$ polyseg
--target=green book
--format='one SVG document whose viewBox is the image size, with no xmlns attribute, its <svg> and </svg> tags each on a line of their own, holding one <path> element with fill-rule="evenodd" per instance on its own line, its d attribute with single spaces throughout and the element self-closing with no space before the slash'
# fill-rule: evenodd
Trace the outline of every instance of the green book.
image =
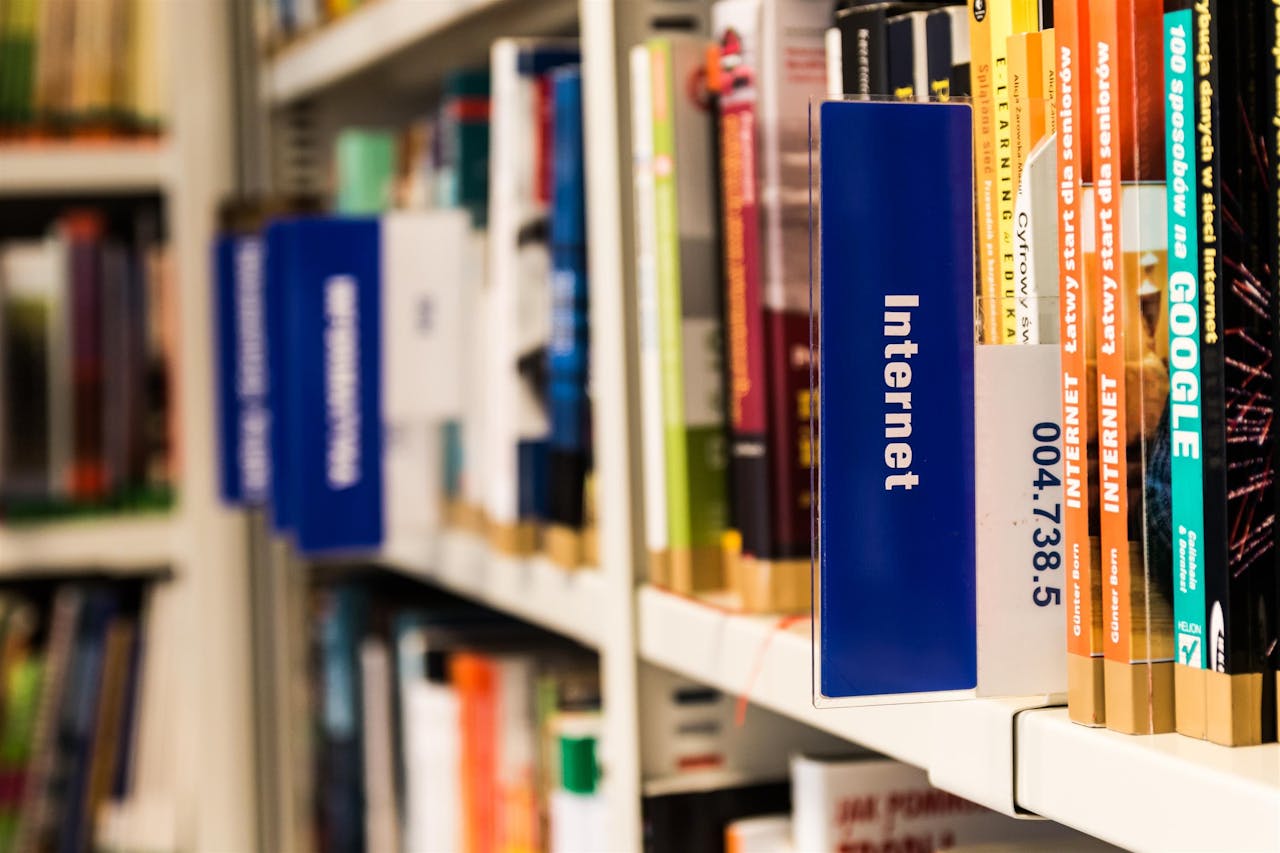
<svg viewBox="0 0 1280 853">
<path fill-rule="evenodd" d="M 348 128 L 338 135 L 335 145 L 335 206 L 338 213 L 348 215 L 375 215 L 385 212 L 392 206 L 396 172 L 396 138 L 392 132 L 380 129 Z"/>
<path fill-rule="evenodd" d="M 43 670 L 41 662 L 28 654 L 15 661 L 4 675 L 5 700 L 2 726 L 0 730 L 0 774 L 7 782 L 6 793 L 0 800 L 0 853 L 9 853 L 13 848 L 21 805 L 20 794 L 27 763 L 30 757 L 40 693 L 41 678 Z"/>
<path fill-rule="evenodd" d="M 649 41 L 652 69 L 654 185 L 657 241 L 658 303 L 664 421 L 671 584 L 678 593 L 722 587 L 721 538 L 727 523 L 726 482 L 727 458 L 723 401 L 722 328 L 717 246 L 712 121 L 704 100 L 686 81 L 695 80 L 705 57 L 703 40 L 691 37 L 671 37 Z"/>
</svg>

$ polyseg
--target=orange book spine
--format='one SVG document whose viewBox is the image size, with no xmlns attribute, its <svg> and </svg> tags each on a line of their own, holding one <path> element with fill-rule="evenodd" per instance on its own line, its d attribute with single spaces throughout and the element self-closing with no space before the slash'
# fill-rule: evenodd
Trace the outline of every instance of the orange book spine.
<svg viewBox="0 0 1280 853">
<path fill-rule="evenodd" d="M 1090 0 L 1090 61 L 1093 67 L 1092 92 L 1096 123 L 1092 139 L 1095 186 L 1095 230 L 1097 242 L 1097 273 L 1094 278 L 1098 343 L 1097 349 L 1101 563 L 1106 588 L 1104 646 L 1106 660 L 1130 661 L 1130 571 L 1129 558 L 1125 371 L 1120 292 L 1120 198 L 1121 142 L 1119 136 L 1119 103 L 1124 97 L 1117 89 L 1119 32 L 1116 0 Z"/>
<path fill-rule="evenodd" d="M 1091 81 L 1088 44 L 1089 24 L 1087 0 L 1058 0 L 1054 9 L 1056 66 L 1054 119 L 1057 128 L 1060 330 L 1063 407 L 1064 511 L 1067 604 L 1068 708 L 1071 719 L 1091 726 L 1105 723 L 1102 683 L 1102 656 L 1101 585 L 1099 579 L 1097 428 L 1094 404 L 1097 398 L 1097 373 L 1089 369 L 1095 343 L 1092 281 L 1084 244 L 1094 225 L 1085 204 L 1086 185 L 1091 184 Z"/>
</svg>

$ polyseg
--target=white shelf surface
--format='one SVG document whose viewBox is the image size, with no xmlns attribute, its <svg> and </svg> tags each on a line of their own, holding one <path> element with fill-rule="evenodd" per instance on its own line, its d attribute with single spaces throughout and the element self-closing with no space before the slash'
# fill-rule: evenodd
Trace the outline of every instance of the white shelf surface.
<svg viewBox="0 0 1280 853">
<path fill-rule="evenodd" d="M 639 642 L 641 658 L 734 695 L 744 694 L 756 704 L 927 770 L 934 785 L 1007 814 L 1018 814 L 1013 790 L 1014 718 L 1022 709 L 1044 705 L 1043 697 L 924 703 L 852 708 L 814 708 L 812 700 L 812 644 L 808 620 L 780 630 L 778 618 L 736 615 L 648 586 L 639 595 Z"/>
<path fill-rule="evenodd" d="M 97 572 L 132 574 L 171 567 L 176 562 L 178 539 L 175 518 L 165 514 L 155 514 L 52 522 L 14 527 L 0 527 L 0 575 L 49 575 Z"/>
<path fill-rule="evenodd" d="M 169 185 L 172 172 L 171 150 L 166 143 L 145 141 L 101 142 L 21 143 L 0 145 L 0 195 L 101 192 L 161 191 Z"/>
<path fill-rule="evenodd" d="M 1280 851 L 1280 744 L 1240 748 L 1227 748 L 1175 734 L 1132 736 L 1072 724 L 1063 708 L 1028 711 L 1017 718 L 1017 792 L 1019 804 L 1035 812 L 1127 849 L 1161 851 Z"/>
<path fill-rule="evenodd" d="M 384 550 L 379 561 L 388 568 L 428 580 L 446 589 L 597 649 L 602 646 L 604 583 L 598 569 L 567 570 L 540 556 L 517 558 L 494 553 L 483 539 L 473 534 L 448 530 L 431 541 L 395 543 Z"/>
<path fill-rule="evenodd" d="M 283 104 L 306 96 L 375 65 L 399 51 L 469 17 L 482 15 L 500 0 L 379 0 L 341 18 L 287 46 L 267 64 L 263 77 L 263 96 L 270 103 Z"/>
</svg>

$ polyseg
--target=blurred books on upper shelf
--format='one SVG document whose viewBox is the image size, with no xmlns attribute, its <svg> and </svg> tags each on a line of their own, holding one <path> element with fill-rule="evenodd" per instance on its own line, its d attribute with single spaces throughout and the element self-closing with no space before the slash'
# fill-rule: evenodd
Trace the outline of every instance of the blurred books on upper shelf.
<svg viewBox="0 0 1280 853">
<path fill-rule="evenodd" d="M 0 4 L 0 139 L 88 138 L 154 134 L 163 129 L 168 108 L 168 62 L 170 13 L 175 5 L 165 0 L 7 0 Z"/>
<path fill-rule="evenodd" d="M 130 219 L 87 208 L 68 209 L 51 224 L 43 236 L 0 241 L 0 517 L 10 521 L 46 519 L 112 510 L 167 508 L 176 483 L 176 295 L 155 207 L 144 205 Z"/>
</svg>

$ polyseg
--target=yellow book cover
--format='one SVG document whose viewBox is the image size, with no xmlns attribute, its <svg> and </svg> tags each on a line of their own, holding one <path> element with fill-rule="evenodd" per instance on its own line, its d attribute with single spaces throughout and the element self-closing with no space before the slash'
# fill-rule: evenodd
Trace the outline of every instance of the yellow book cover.
<svg viewBox="0 0 1280 853">
<path fill-rule="evenodd" d="M 1057 60 L 1055 30 L 1051 28 L 1040 32 L 1041 42 L 1040 48 L 1041 58 L 1041 87 L 1040 96 L 1045 106 L 1045 135 L 1053 135 L 1056 131 Z"/>
<path fill-rule="evenodd" d="M 999 324 L 1000 342 L 1013 343 L 1017 340 L 1016 291 L 1014 255 L 1014 213 L 1016 190 L 1013 168 L 1013 135 L 1011 94 L 1008 63 L 1008 40 L 1013 34 L 1038 30 L 1038 12 L 1034 0 L 992 0 L 986 7 L 986 14 L 991 20 L 991 61 L 994 98 L 994 125 L 996 160 L 996 200 L 999 261 Z"/>
<path fill-rule="evenodd" d="M 981 341 L 988 343 L 1001 343 L 999 312 L 1000 273 L 996 191 L 997 175 L 995 141 L 995 96 L 992 60 L 993 17 L 986 0 L 971 0 L 969 7 L 970 69 L 973 116 L 977 233 L 978 291 L 981 313 Z"/>
</svg>

